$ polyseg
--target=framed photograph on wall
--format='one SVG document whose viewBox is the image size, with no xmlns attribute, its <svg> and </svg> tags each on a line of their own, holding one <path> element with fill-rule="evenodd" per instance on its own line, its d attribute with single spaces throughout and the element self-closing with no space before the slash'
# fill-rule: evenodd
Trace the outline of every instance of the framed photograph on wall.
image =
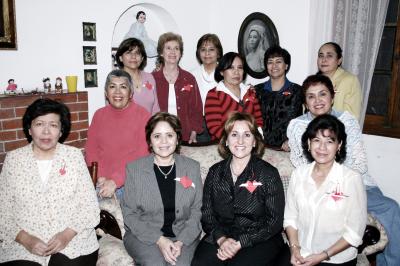
<svg viewBox="0 0 400 266">
<path fill-rule="evenodd" d="M 267 75 L 264 65 L 264 53 L 270 46 L 279 45 L 279 40 L 278 33 L 272 20 L 266 15 L 262 13 L 256 12 L 247 16 L 240 27 L 238 38 L 238 51 L 246 60 L 245 68 L 250 76 L 259 79 L 265 78 Z"/>
<path fill-rule="evenodd" d="M 87 22 L 83 22 L 82 24 L 83 36 L 83 41 L 96 41 L 96 23 Z"/>
<path fill-rule="evenodd" d="M 97 63 L 96 47 L 94 46 L 83 46 L 83 59 L 84 65 L 96 65 Z"/>
<path fill-rule="evenodd" d="M 17 50 L 16 22 L 15 15 L 15 5 L 14 0 L 0 0 L 0 49 L 12 49 Z"/>
<path fill-rule="evenodd" d="M 98 69 L 85 69 L 84 72 L 84 80 L 85 88 L 92 87 L 98 87 L 97 70 Z"/>
</svg>

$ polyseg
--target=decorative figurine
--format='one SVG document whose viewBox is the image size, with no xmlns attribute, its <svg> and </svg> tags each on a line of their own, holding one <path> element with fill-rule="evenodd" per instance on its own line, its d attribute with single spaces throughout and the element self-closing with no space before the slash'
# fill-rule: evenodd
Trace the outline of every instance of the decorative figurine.
<svg viewBox="0 0 400 266">
<path fill-rule="evenodd" d="M 43 78 L 43 84 L 44 92 L 46 93 L 50 93 L 51 91 L 51 86 L 50 79 L 48 76 L 47 78 Z"/>
<path fill-rule="evenodd" d="M 63 92 L 63 88 L 62 81 L 61 77 L 57 77 L 56 79 L 55 88 L 55 92 L 57 93 L 61 93 Z"/>
<path fill-rule="evenodd" d="M 16 94 L 17 86 L 18 85 L 13 82 L 15 82 L 14 79 L 9 79 L 8 81 L 8 85 L 6 89 L 6 91 L 10 94 Z"/>
</svg>

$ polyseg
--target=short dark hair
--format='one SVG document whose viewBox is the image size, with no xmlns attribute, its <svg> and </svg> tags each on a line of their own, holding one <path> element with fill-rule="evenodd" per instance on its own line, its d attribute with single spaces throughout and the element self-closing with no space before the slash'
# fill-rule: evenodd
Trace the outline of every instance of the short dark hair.
<svg viewBox="0 0 400 266">
<path fill-rule="evenodd" d="M 305 104 L 306 98 L 306 93 L 309 87 L 314 86 L 318 84 L 321 84 L 325 86 L 329 91 L 333 100 L 335 93 L 334 89 L 333 84 L 329 77 L 326 76 L 321 74 L 314 74 L 316 75 L 311 75 L 307 77 L 304 81 L 302 85 L 303 91 L 303 99 Z"/>
<path fill-rule="evenodd" d="M 62 135 L 59 139 L 59 143 L 63 143 L 68 136 L 71 128 L 71 116 L 68 108 L 65 104 L 58 101 L 47 98 L 38 99 L 28 106 L 23 117 L 23 130 L 28 142 L 32 142 L 32 138 L 29 132 L 33 120 L 40 116 L 43 116 L 51 113 L 56 114 L 60 116 L 61 130 Z"/>
<path fill-rule="evenodd" d="M 345 131 L 345 127 L 343 123 L 339 119 L 332 115 L 328 114 L 324 114 L 316 117 L 307 126 L 306 130 L 302 136 L 301 141 L 303 153 L 309 162 L 315 161 L 314 160 L 309 149 L 308 141 L 316 137 L 317 133 L 319 132 L 323 133 L 323 131 L 327 130 L 330 132 L 330 136 L 333 140 L 337 140 L 341 144 L 341 148 L 336 154 L 335 161 L 339 163 L 343 163 L 346 158 L 346 143 L 347 135 Z"/>
<path fill-rule="evenodd" d="M 226 159 L 231 155 L 231 151 L 229 149 L 226 145 L 227 139 L 233 128 L 236 121 L 244 121 L 248 124 L 250 131 L 255 137 L 255 146 L 252 150 L 252 154 L 256 156 L 261 158 L 264 152 L 264 144 L 263 139 L 261 135 L 258 130 L 258 126 L 256 122 L 254 117 L 250 114 L 241 112 L 231 112 L 224 124 L 224 129 L 218 146 L 218 150 L 221 156 Z"/>
<path fill-rule="evenodd" d="M 235 58 L 239 58 L 242 62 L 243 63 L 243 67 L 245 67 L 246 63 L 244 57 L 239 54 L 235 52 L 229 52 L 225 54 L 224 54 L 221 59 L 220 59 L 215 71 L 214 75 L 214 79 L 218 82 L 222 81 L 224 79 L 221 73 L 219 72 L 222 72 L 230 68 Z M 246 71 L 244 71 L 243 76 L 243 80 L 245 80 L 247 75 Z"/>
<path fill-rule="evenodd" d="M 129 52 L 137 48 L 142 57 L 142 61 L 138 69 L 143 70 L 147 64 L 147 54 L 143 43 L 141 40 L 134 38 L 129 38 L 123 41 L 122 41 L 118 48 L 116 53 L 115 56 L 116 61 L 119 68 L 123 68 L 124 66 L 123 62 L 120 60 L 120 56 L 122 56 L 125 52 L 129 51 Z"/>
<path fill-rule="evenodd" d="M 209 42 L 213 44 L 216 47 L 218 55 L 218 60 L 222 57 L 223 53 L 223 48 L 219 39 L 217 35 L 215 34 L 207 33 L 200 37 L 200 38 L 197 43 L 196 54 L 197 62 L 198 60 L 199 64 L 203 64 L 202 63 L 200 55 L 200 50 L 203 44 Z"/>
<path fill-rule="evenodd" d="M 132 79 L 129 73 L 121 69 L 116 69 L 114 70 L 113 70 L 107 75 L 105 85 L 105 89 L 106 91 L 108 87 L 111 82 L 111 79 L 114 77 L 118 77 L 125 78 L 127 79 L 131 94 L 133 91 L 133 84 Z"/>
<path fill-rule="evenodd" d="M 138 11 L 136 15 L 136 19 L 138 19 L 141 14 L 145 15 L 147 14 L 143 11 Z"/>
<path fill-rule="evenodd" d="M 284 61 L 285 64 L 287 64 L 287 68 L 284 73 L 288 73 L 291 65 L 291 56 L 287 50 L 278 46 L 271 46 L 273 47 L 269 47 L 265 52 L 264 57 L 264 66 L 267 73 L 267 76 L 269 76 L 267 69 L 268 59 L 278 57 L 282 57 Z"/>
<path fill-rule="evenodd" d="M 178 42 L 179 47 L 181 55 L 181 59 L 183 55 L 183 43 L 182 36 L 178 34 L 171 32 L 167 32 L 159 36 L 158 42 L 157 45 L 157 51 L 158 55 L 157 59 L 160 64 L 163 65 L 164 65 L 164 60 L 162 56 L 161 55 L 163 52 L 164 47 L 166 43 L 170 41 L 174 41 Z"/>
<path fill-rule="evenodd" d="M 149 152 L 153 152 L 151 145 L 151 135 L 159 122 L 167 122 L 172 128 L 177 135 L 178 144 L 177 145 L 175 152 L 179 154 L 182 138 L 182 129 L 181 124 L 179 118 L 175 115 L 165 112 L 159 112 L 155 114 L 148 120 L 148 121 L 145 127 L 146 142 L 147 142 Z"/>
</svg>

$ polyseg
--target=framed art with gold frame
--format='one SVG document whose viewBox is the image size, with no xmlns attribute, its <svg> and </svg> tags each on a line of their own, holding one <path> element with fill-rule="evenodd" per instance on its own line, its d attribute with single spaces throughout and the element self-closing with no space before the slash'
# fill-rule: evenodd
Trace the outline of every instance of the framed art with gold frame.
<svg viewBox="0 0 400 266">
<path fill-rule="evenodd" d="M 0 49 L 12 49 L 17 50 L 16 22 L 15 15 L 15 5 L 14 0 L 0 0 L 0 11 L 1 15 L 0 20 Z"/>
</svg>

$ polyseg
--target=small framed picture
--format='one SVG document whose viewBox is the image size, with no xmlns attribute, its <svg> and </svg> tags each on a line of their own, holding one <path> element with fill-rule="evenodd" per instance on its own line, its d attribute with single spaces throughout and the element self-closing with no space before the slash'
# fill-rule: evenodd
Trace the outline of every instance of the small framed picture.
<svg viewBox="0 0 400 266">
<path fill-rule="evenodd" d="M 83 22 L 83 41 L 96 41 L 96 23 L 87 22 Z"/>
<path fill-rule="evenodd" d="M 98 69 L 85 69 L 84 72 L 84 80 L 85 88 L 92 87 L 98 87 L 97 70 Z"/>
<path fill-rule="evenodd" d="M 272 20 L 266 15 L 262 13 L 256 12 L 247 16 L 240 27 L 238 38 L 238 51 L 246 60 L 245 66 L 248 73 L 251 76 L 258 79 L 265 78 L 267 75 L 264 65 L 264 53 L 270 46 L 279 45 L 279 40 L 278 33 Z"/>
<path fill-rule="evenodd" d="M 83 46 L 83 59 L 84 65 L 96 65 L 97 63 L 96 47 L 94 46 Z"/>
</svg>

